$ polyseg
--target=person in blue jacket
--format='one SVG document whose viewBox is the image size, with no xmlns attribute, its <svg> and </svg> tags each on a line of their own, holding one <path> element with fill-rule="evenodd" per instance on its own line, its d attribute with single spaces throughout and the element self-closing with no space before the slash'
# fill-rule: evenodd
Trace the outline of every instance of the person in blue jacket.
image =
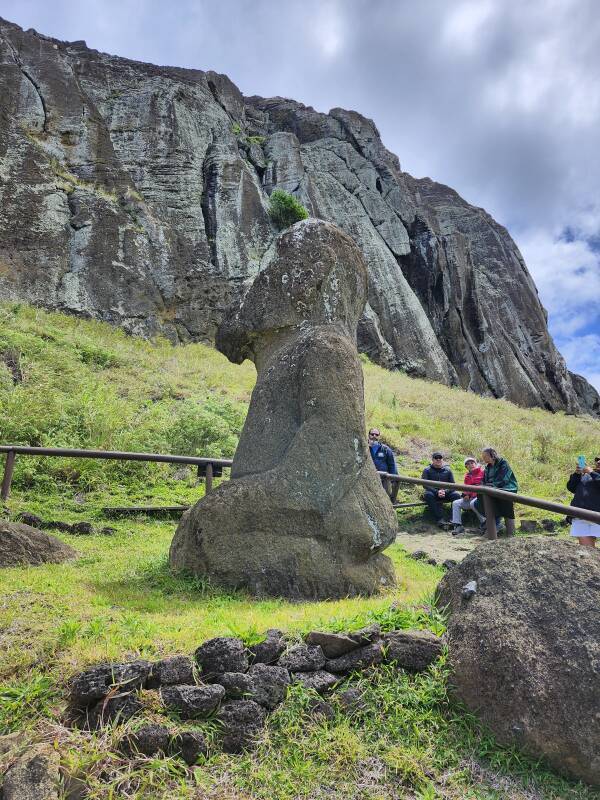
<svg viewBox="0 0 600 800">
<path fill-rule="evenodd" d="M 369 430 L 368 436 L 369 450 L 374 464 L 377 471 L 396 475 L 398 474 L 394 454 L 391 448 L 380 441 L 380 432 L 376 427 Z M 390 487 L 390 481 L 382 476 L 382 484 L 388 495 L 394 495 L 398 492 L 394 490 L 394 486 Z M 399 484 L 395 484 L 396 489 Z"/>
</svg>

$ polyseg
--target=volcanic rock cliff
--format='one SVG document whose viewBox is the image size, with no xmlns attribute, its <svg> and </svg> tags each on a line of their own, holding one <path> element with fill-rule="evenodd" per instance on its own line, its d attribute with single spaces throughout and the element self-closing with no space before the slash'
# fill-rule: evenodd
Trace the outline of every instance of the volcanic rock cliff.
<svg viewBox="0 0 600 800">
<path fill-rule="evenodd" d="M 531 406 L 600 413 L 600 397 L 584 379 L 568 371 L 547 330 L 546 315 L 522 257 L 508 233 L 482 209 L 471 206 L 449 187 L 403 173 L 397 157 L 385 149 L 373 122 L 352 111 L 333 109 L 327 115 L 288 99 L 244 97 L 226 75 L 139 63 L 89 50 L 84 42 L 64 43 L 0 20 L 0 296 L 106 320 L 141 335 L 162 333 L 176 340 L 212 340 L 225 308 L 240 295 L 277 233 L 268 216 L 268 195 L 276 187 L 294 193 L 313 215 L 336 223 L 358 243 L 369 267 L 369 301 L 359 327 L 359 348 L 385 366 Z"/>
</svg>

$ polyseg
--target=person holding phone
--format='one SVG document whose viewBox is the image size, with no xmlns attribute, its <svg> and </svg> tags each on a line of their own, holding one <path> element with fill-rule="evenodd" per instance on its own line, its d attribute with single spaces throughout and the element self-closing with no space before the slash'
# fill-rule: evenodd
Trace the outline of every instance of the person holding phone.
<svg viewBox="0 0 600 800">
<path fill-rule="evenodd" d="M 567 484 L 567 489 L 575 494 L 571 502 L 571 506 L 585 509 L 600 512 L 600 457 L 594 458 L 595 464 L 593 468 L 586 464 L 585 456 L 579 456 L 576 469 L 571 475 Z M 573 519 L 571 526 L 571 535 L 577 538 L 581 546 L 596 547 L 596 541 L 600 536 L 600 524 L 594 523 L 579 519 Z"/>
</svg>

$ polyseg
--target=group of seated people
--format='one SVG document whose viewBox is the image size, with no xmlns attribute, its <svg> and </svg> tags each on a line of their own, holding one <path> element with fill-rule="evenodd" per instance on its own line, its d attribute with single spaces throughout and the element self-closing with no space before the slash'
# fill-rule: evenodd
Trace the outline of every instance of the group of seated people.
<svg viewBox="0 0 600 800">
<path fill-rule="evenodd" d="M 472 510 L 480 522 L 480 530 L 485 531 L 486 527 L 482 498 L 474 492 L 460 493 L 456 491 L 430 487 L 426 487 L 424 499 L 430 512 L 439 526 L 445 528 L 451 525 L 454 536 L 465 531 L 461 519 L 463 510 Z M 518 491 L 518 483 L 515 475 L 508 462 L 489 446 L 482 451 L 482 461 L 486 467 L 481 466 L 475 457 L 469 456 L 463 461 L 467 471 L 463 480 L 464 485 L 485 485 L 514 493 Z M 422 479 L 448 483 L 456 483 L 451 468 L 445 463 L 442 452 L 433 452 L 431 464 L 423 470 Z M 505 518 L 505 527 L 508 534 L 514 533 L 514 502 L 503 499 L 492 498 L 497 529 L 502 531 L 501 518 Z M 452 511 L 451 522 L 445 519 L 444 503 L 451 503 Z"/>
<path fill-rule="evenodd" d="M 452 489 L 446 490 L 436 487 L 426 487 L 424 497 L 427 508 L 439 526 L 445 529 L 451 526 L 453 536 L 465 531 L 462 521 L 462 511 L 472 511 L 478 519 L 481 531 L 486 531 L 486 521 L 482 496 L 474 492 L 460 493 Z M 464 459 L 466 471 L 462 484 L 469 486 L 485 485 L 513 493 L 519 492 L 517 479 L 507 460 L 499 455 L 493 447 L 487 447 L 482 450 L 481 459 L 483 466 L 471 455 Z M 594 466 L 586 465 L 584 457 L 580 456 L 576 469 L 570 476 L 567 487 L 574 495 L 571 506 L 600 512 L 600 456 L 593 458 Z M 398 475 L 394 454 L 391 448 L 380 441 L 380 431 L 373 427 L 369 432 L 369 449 L 377 471 L 393 475 Z M 493 510 L 497 531 L 505 530 L 508 535 L 515 534 L 514 502 L 505 498 L 490 497 L 490 506 Z M 452 484 L 456 483 L 452 470 L 444 461 L 444 453 L 437 451 L 432 453 L 432 461 L 422 472 L 421 479 Z M 600 536 L 600 525 L 578 519 L 572 519 L 571 533 L 582 545 L 594 547 Z M 444 505 L 451 503 L 451 520 L 446 520 Z M 382 476 L 387 490 L 389 481 Z M 396 483 L 394 497 L 397 492 L 398 483 Z M 504 526 L 500 523 L 504 517 Z"/>
</svg>

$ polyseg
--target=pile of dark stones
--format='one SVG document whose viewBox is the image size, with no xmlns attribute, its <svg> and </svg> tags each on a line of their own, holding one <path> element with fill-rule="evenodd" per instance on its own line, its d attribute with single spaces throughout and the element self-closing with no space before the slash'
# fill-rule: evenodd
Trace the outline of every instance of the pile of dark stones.
<svg viewBox="0 0 600 800">
<path fill-rule="evenodd" d="M 24 512 L 18 516 L 18 521 L 31 527 L 42 530 L 54 530 L 75 535 L 90 535 L 95 533 L 99 533 L 103 535 L 112 535 L 117 532 L 113 527 L 104 527 L 97 529 L 88 521 L 80 521 L 73 523 L 68 523 L 63 521 L 45 520 L 34 514 L 29 512 Z"/>
<path fill-rule="evenodd" d="M 300 643 L 288 643 L 281 631 L 272 628 L 260 643 L 247 647 L 241 639 L 234 637 L 217 637 L 204 642 L 191 657 L 178 655 L 152 663 L 144 660 L 96 665 L 74 676 L 70 683 L 69 717 L 73 725 L 95 731 L 110 723 L 115 724 L 143 714 L 144 706 L 138 690 L 152 690 L 158 693 L 165 713 L 188 726 L 192 720 L 216 720 L 220 733 L 220 747 L 226 753 L 239 753 L 252 747 L 265 723 L 268 714 L 284 701 L 288 686 L 296 682 L 311 690 L 314 715 L 334 716 L 334 709 L 322 696 L 351 674 L 384 663 L 393 663 L 400 669 L 415 672 L 424 670 L 441 654 L 443 641 L 429 631 L 399 630 L 383 633 L 377 623 L 355 632 L 339 633 L 313 631 Z M 119 747 L 124 755 L 179 755 L 190 765 L 209 749 L 201 729 L 175 729 L 159 724 L 146 724 L 122 738 Z M 350 713 L 360 705 L 360 692 L 351 688 L 339 694 L 339 706 Z"/>
</svg>

